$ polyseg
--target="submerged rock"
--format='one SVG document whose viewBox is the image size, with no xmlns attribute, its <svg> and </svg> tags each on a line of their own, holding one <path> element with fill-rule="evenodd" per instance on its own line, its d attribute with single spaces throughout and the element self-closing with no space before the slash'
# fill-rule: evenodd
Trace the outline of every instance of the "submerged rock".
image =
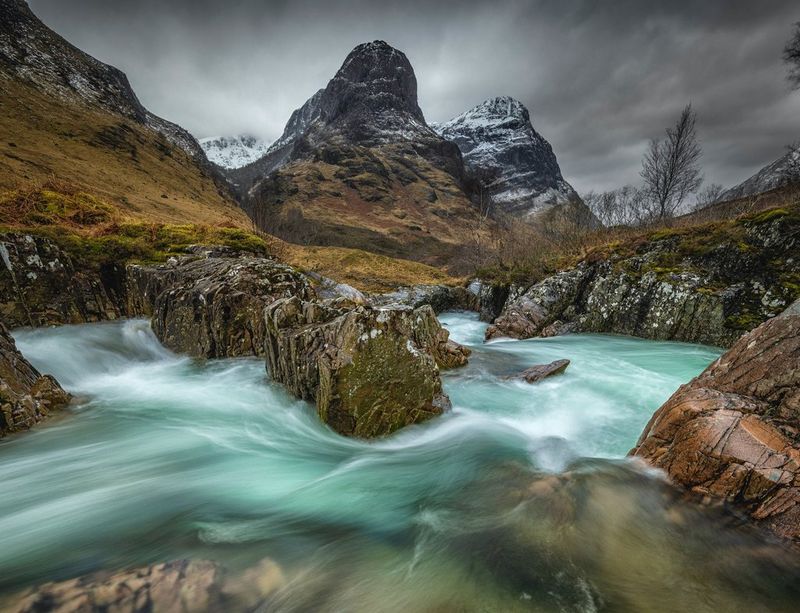
<svg viewBox="0 0 800 613">
<path fill-rule="evenodd" d="M 535 383 L 549 377 L 563 373 L 570 364 L 570 360 L 566 359 L 559 359 L 548 364 L 532 366 L 519 374 L 511 377 L 506 377 L 509 379 L 521 379 L 531 384 Z"/>
<path fill-rule="evenodd" d="M 314 293 L 306 277 L 291 267 L 266 258 L 234 253 L 224 248 L 197 248 L 194 254 L 172 259 L 162 266 L 128 266 L 127 276 L 128 312 L 152 316 L 152 327 L 159 340 L 170 349 L 193 356 L 211 358 L 263 355 L 265 337 L 264 308 L 277 299 L 294 296 L 309 300 Z"/>
<path fill-rule="evenodd" d="M 4 326 L 0 322 L 0 436 L 28 429 L 46 418 L 51 412 L 64 406 L 70 401 L 70 395 L 62 389 L 56 380 L 48 375 L 41 375 L 19 352 L 13 339 Z"/>
<path fill-rule="evenodd" d="M 665 470 L 673 482 L 708 497 L 729 502 L 756 523 L 800 545 L 800 300 L 781 315 L 768 321 L 743 337 L 726 353 L 689 384 L 683 386 L 654 414 L 631 453 L 652 465 Z"/>
<path fill-rule="evenodd" d="M 179 560 L 112 572 L 101 571 L 69 580 L 42 584 L 0 600 L 0 610 L 16 613 L 31 613 L 43 611 L 58 611 L 62 613 L 185 613 L 242 610 L 255 610 L 264 605 L 265 600 L 284 586 L 285 580 L 281 568 L 272 560 L 265 558 L 256 565 L 237 574 L 232 574 L 215 562 L 204 560 Z"/>
<path fill-rule="evenodd" d="M 268 369 L 273 379 L 282 383 L 298 398 L 315 401 L 320 419 L 339 433 L 347 436 L 372 437 L 387 435 L 407 425 L 423 422 L 449 409 L 450 403 L 442 388 L 438 365 L 448 367 L 465 363 L 468 351 L 449 341 L 447 332 L 439 325 L 432 308 L 379 310 L 363 307 L 345 310 L 294 297 L 277 301 L 265 310 L 267 334 L 266 350 Z"/>
</svg>

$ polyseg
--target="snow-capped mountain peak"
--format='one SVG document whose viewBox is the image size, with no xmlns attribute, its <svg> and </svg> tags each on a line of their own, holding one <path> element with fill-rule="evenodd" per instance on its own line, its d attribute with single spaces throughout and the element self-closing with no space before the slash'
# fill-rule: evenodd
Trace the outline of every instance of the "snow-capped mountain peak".
<svg viewBox="0 0 800 613">
<path fill-rule="evenodd" d="M 521 102 L 509 96 L 500 96 L 485 101 L 447 122 L 430 126 L 443 137 L 456 143 L 461 151 L 467 168 L 485 182 L 494 205 L 507 213 L 523 216 L 535 215 L 551 206 L 579 200 L 576 192 L 563 178 L 551 145 L 532 127 L 529 111 Z"/>
<path fill-rule="evenodd" d="M 219 166 L 230 169 L 244 166 L 262 157 L 269 148 L 269 144 L 253 136 L 246 135 L 231 137 L 212 137 L 200 139 L 200 144 L 209 160 Z"/>
</svg>

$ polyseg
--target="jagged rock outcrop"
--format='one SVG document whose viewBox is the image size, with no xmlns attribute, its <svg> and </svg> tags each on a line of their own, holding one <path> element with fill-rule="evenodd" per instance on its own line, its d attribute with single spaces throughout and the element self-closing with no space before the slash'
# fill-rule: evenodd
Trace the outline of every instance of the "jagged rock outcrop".
<svg viewBox="0 0 800 613">
<path fill-rule="evenodd" d="M 29 326 L 35 327 L 60 324 L 81 323 L 115 319 L 125 314 L 121 307 L 124 291 L 124 271 L 121 266 L 109 265 L 101 266 L 99 270 L 91 270 L 77 263 L 51 240 L 43 237 L 22 233 L 0 234 L 0 321 L 10 327 Z"/>
<path fill-rule="evenodd" d="M 717 201 L 728 201 L 757 195 L 786 186 L 800 183 L 800 148 L 794 148 L 773 162 L 769 164 L 741 183 L 723 192 Z"/>
<path fill-rule="evenodd" d="M 479 314 L 480 320 L 486 322 L 493 322 L 502 312 L 505 304 L 509 296 L 510 287 L 507 285 L 488 283 L 475 279 L 467 286 L 467 290 L 474 298 L 472 302 L 473 306 L 470 310 L 476 310 Z"/>
<path fill-rule="evenodd" d="M 70 401 L 70 395 L 63 390 L 55 379 L 48 375 L 41 375 L 19 352 L 13 339 L 1 322 L 0 325 L 0 437 L 28 429 L 46 418 L 51 412 L 64 406 Z"/>
<path fill-rule="evenodd" d="M 127 271 L 128 312 L 151 316 L 154 333 L 165 346 L 175 351 L 193 356 L 211 358 L 263 355 L 265 335 L 264 308 L 277 299 L 295 296 L 305 300 L 313 297 L 314 293 L 306 277 L 289 266 L 267 258 L 237 253 L 225 248 L 196 247 L 191 255 L 170 259 L 166 264 L 155 266 L 130 265 Z"/>
<path fill-rule="evenodd" d="M 690 383 L 681 387 L 652 417 L 631 454 L 666 472 L 672 482 L 709 498 L 727 501 L 758 524 L 780 536 L 800 545 L 800 358 L 800 300 L 780 315 L 766 322 L 737 341 L 732 348 Z"/>
<path fill-rule="evenodd" d="M 449 341 L 447 332 L 439 325 L 431 308 L 379 310 L 361 307 L 354 309 L 338 309 L 297 298 L 275 301 L 265 312 L 267 331 L 266 349 L 268 370 L 273 379 L 282 383 L 298 398 L 315 401 L 320 419 L 336 431 L 347 436 L 372 437 L 387 435 L 405 426 L 425 421 L 449 409 L 449 399 L 443 392 L 437 363 L 445 367 L 466 362 L 466 350 Z"/>
<path fill-rule="evenodd" d="M 462 114 L 444 123 L 431 126 L 442 136 L 458 145 L 468 170 L 484 184 L 487 196 L 499 211 L 517 216 L 532 217 L 556 205 L 579 202 L 578 193 L 564 180 L 551 146 L 532 126 L 528 109 L 515 98 L 504 96 L 487 100 Z"/>
<path fill-rule="evenodd" d="M 663 340 L 675 340 L 729 346 L 742 334 L 780 312 L 800 294 L 800 243 L 798 237 L 800 218 L 796 212 L 781 209 L 761 213 L 715 226 L 659 232 L 631 248 L 633 252 L 616 254 L 560 272 L 529 287 L 513 287 L 501 314 L 486 331 L 487 339 L 505 336 L 524 338 L 574 332 L 596 332 L 617 333 Z"/>
</svg>

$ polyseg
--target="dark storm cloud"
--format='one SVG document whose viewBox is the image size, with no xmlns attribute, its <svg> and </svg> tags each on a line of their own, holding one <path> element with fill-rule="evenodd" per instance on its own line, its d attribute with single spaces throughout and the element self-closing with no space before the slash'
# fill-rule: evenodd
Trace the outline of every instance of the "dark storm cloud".
<svg viewBox="0 0 800 613">
<path fill-rule="evenodd" d="M 660 136 L 689 100 L 698 112 L 706 180 L 731 185 L 783 153 L 786 145 L 800 137 L 800 93 L 788 91 L 779 55 L 800 13 L 796 0 L 691 0 L 656 2 L 632 0 L 614 2 L 546 0 L 537 1 L 441 2 L 422 0 L 388 3 L 382 2 L 154 0 L 111 2 L 107 0 L 31 0 L 32 9 L 49 25 L 79 47 L 125 71 L 144 104 L 156 113 L 181 124 L 198 136 L 251 132 L 272 140 L 279 135 L 290 113 L 330 79 L 350 49 L 360 42 L 381 38 L 406 52 L 418 75 L 420 105 L 430 121 L 442 121 L 494 95 L 513 95 L 530 108 L 535 126 L 553 145 L 564 174 L 579 191 L 607 188 L 638 180 L 639 161 L 649 138 Z"/>
</svg>

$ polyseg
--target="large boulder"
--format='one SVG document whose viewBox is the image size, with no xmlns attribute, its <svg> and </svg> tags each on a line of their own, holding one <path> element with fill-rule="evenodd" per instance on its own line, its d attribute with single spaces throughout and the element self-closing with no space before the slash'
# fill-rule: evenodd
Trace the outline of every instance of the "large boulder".
<svg viewBox="0 0 800 613">
<path fill-rule="evenodd" d="M 334 430 L 347 436 L 372 437 L 387 435 L 407 425 L 423 422 L 446 411 L 451 403 L 442 390 L 438 364 L 447 367 L 465 363 L 468 352 L 448 339 L 448 333 L 439 324 L 429 305 L 418 309 L 375 309 L 364 307 L 340 309 L 294 297 L 273 302 L 265 311 L 267 334 L 266 348 L 268 369 L 272 378 L 286 385 L 290 392 L 300 398 L 315 401 L 320 418 Z"/>
<path fill-rule="evenodd" d="M 40 374 L 19 352 L 13 339 L 4 326 L 0 322 L 0 436 L 28 429 L 44 419 L 54 410 L 61 408 L 69 402 L 71 396 L 64 391 L 53 377 Z"/>
<path fill-rule="evenodd" d="M 225 248 L 197 247 L 192 254 L 170 259 L 166 264 L 154 266 L 130 265 L 127 271 L 128 312 L 151 316 L 154 333 L 164 345 L 175 351 L 198 357 L 212 358 L 263 355 L 265 335 L 264 308 L 277 299 L 294 296 L 304 299 L 312 298 L 314 293 L 306 277 L 291 267 L 267 258 L 235 253 Z"/>
<path fill-rule="evenodd" d="M 664 469 L 673 482 L 712 499 L 727 501 L 754 521 L 778 535 L 800 544 L 800 300 L 781 315 L 766 322 L 737 341 L 733 347 L 695 379 L 682 387 L 654 414 L 631 453 L 652 465 Z"/>
<path fill-rule="evenodd" d="M 112 265 L 101 266 L 98 270 L 90 270 L 76 263 L 67 253 L 48 238 L 22 233 L 0 233 L 0 321 L 10 327 L 51 325 L 92 322 L 118 318 L 125 314 L 119 309 L 120 303 L 118 293 L 122 289 L 124 274 L 122 269 Z"/>
</svg>

